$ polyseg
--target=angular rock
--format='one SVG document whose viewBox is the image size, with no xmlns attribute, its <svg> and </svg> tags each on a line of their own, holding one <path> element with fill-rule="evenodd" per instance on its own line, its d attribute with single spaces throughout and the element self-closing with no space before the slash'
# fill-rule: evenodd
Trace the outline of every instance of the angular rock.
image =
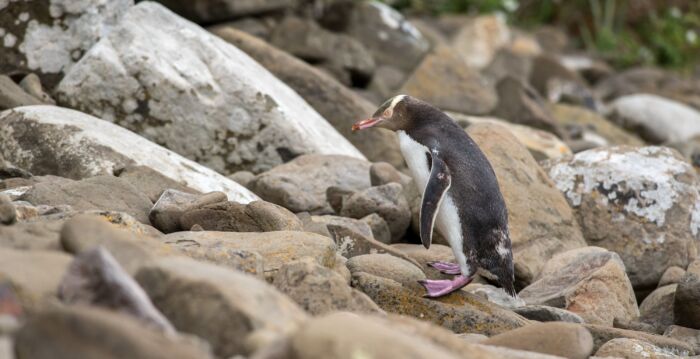
<svg viewBox="0 0 700 359">
<path fill-rule="evenodd" d="M 149 213 L 149 220 L 154 226 L 164 233 L 170 233 L 189 229 L 189 227 L 183 228 L 181 221 L 183 214 L 189 210 L 208 205 L 227 201 L 227 196 L 222 192 L 213 192 L 201 195 L 188 193 L 173 189 L 168 189 L 163 192 L 152 208 Z"/>
<path fill-rule="evenodd" d="M 496 15 L 483 15 L 470 20 L 459 29 L 452 41 L 452 45 L 464 61 L 471 67 L 479 69 L 488 65 L 492 60 L 499 49 L 507 44 L 511 38 L 511 33 L 504 17 Z"/>
<path fill-rule="evenodd" d="M 117 177 L 105 175 L 85 179 L 78 181 L 51 182 L 39 183 L 35 185 L 19 198 L 35 205 L 68 205 L 77 210 L 104 210 L 124 212 L 133 216 L 142 223 L 149 223 L 148 215 L 152 202 L 135 187 L 128 182 Z"/>
<path fill-rule="evenodd" d="M 659 288 L 668 285 L 672 284 L 676 284 L 680 282 L 686 271 L 682 267 L 673 266 L 666 269 L 666 270 L 662 275 L 661 279 L 659 281 L 658 286 Z"/>
<path fill-rule="evenodd" d="M 503 309 L 482 299 L 477 296 L 461 291 L 454 292 L 448 296 L 436 299 L 423 298 L 424 290 L 417 292 L 405 287 L 393 280 L 372 275 L 365 272 L 358 272 L 353 275 L 353 286 L 359 289 L 369 296 L 379 307 L 388 312 L 416 317 L 442 326 L 456 333 L 476 333 L 488 335 L 494 335 L 526 325 L 528 321 L 524 318 L 508 310 Z"/>
<path fill-rule="evenodd" d="M 133 316 L 151 327 L 174 334 L 175 330 L 165 317 L 156 309 L 144 291 L 124 270 L 104 247 L 99 246 L 76 256 L 67 271 L 59 287 L 59 297 L 65 302 L 72 305 L 80 304 L 85 305 L 94 305 Z"/>
<path fill-rule="evenodd" d="M 565 322 L 581 324 L 585 321 L 578 315 L 572 312 L 559 308 L 542 305 L 528 305 L 512 309 L 517 313 L 528 319 L 543 322 Z"/>
<path fill-rule="evenodd" d="M 598 357 L 613 357 L 627 359 L 645 358 L 654 359 L 674 359 L 679 357 L 675 351 L 660 348 L 650 343 L 641 340 L 624 338 L 616 338 L 602 345 L 600 349 L 594 354 Z"/>
<path fill-rule="evenodd" d="M 189 229 L 198 224 L 204 230 L 211 231 L 240 232 L 302 231 L 302 223 L 295 215 L 283 207 L 264 201 L 254 201 L 247 204 L 243 204 L 235 202 L 222 202 L 204 205 L 189 209 L 180 216 L 180 224 L 182 229 Z"/>
<path fill-rule="evenodd" d="M 346 32 L 357 39 L 371 51 L 377 63 L 395 66 L 404 71 L 411 71 L 429 50 L 429 42 L 413 24 L 403 17 L 403 15 L 386 4 L 375 1 L 357 3 L 353 8 L 349 16 Z"/>
<path fill-rule="evenodd" d="M 59 2 L 43 0 L 30 2 L 22 1 L 3 2 L 0 7 L 0 22 L 3 26 L 1 38 L 4 46 L 0 58 L 0 73 L 12 75 L 33 72 L 39 75 L 46 86 L 52 88 L 61 78 L 99 39 L 107 34 L 120 20 L 134 1 L 130 0 L 118 0 L 105 2 L 98 0 Z"/>
<path fill-rule="evenodd" d="M 0 75 L 0 110 L 4 110 L 16 107 L 41 104 L 41 101 L 28 94 L 10 78 L 4 75 Z"/>
<path fill-rule="evenodd" d="M 15 336 L 15 347 L 18 357 L 43 359 L 100 358 L 118 358 L 125 357 L 137 359 L 163 359 L 167 358 L 178 359 L 213 358 L 209 350 L 202 346 L 146 328 L 139 322 L 124 315 L 92 307 L 79 305 L 51 309 L 33 315 Z"/>
<path fill-rule="evenodd" d="M 506 120 L 515 123 L 529 126 L 544 130 L 562 136 L 563 132 L 553 119 L 547 107 L 545 101 L 535 90 L 519 80 L 509 76 L 497 82 L 496 89 L 498 96 L 498 103 L 492 112 L 492 115 Z"/>
<path fill-rule="evenodd" d="M 686 140 L 700 134 L 700 111 L 694 109 L 679 102 L 654 95 L 646 94 L 636 94 L 619 98 L 609 104 L 606 116 L 619 125 L 630 130 L 634 131 L 646 140 L 653 143 L 674 142 Z"/>
<path fill-rule="evenodd" d="M 503 333 L 494 336 L 482 342 L 482 344 L 509 348 L 560 356 L 572 359 L 586 359 L 592 354 L 593 348 L 593 339 L 589 331 L 584 327 L 580 325 L 569 323 L 535 323 Z"/>
<path fill-rule="evenodd" d="M 698 182 L 694 169 L 673 150 L 662 147 L 626 147 L 622 146 L 589 150 L 576 154 L 573 158 L 556 160 L 545 164 L 546 169 L 559 190 L 563 191 L 574 210 L 588 243 L 617 252 L 625 264 L 626 271 L 635 288 L 655 288 L 663 272 L 670 266 L 686 267 L 691 257 L 695 255 L 700 215 L 700 199 L 697 188 Z"/>
<path fill-rule="evenodd" d="M 286 208 L 296 213 L 301 212 L 309 212 L 313 214 L 333 214 L 333 210 L 326 200 L 326 190 L 332 186 L 354 191 L 362 190 L 370 187 L 369 174 L 370 163 L 365 161 L 343 156 L 309 155 L 299 157 L 285 164 L 260 174 L 249 184 L 249 188 L 263 199 Z"/>
<path fill-rule="evenodd" d="M 376 110 L 376 106 L 353 92 L 325 73 L 283 51 L 278 49 L 259 39 L 226 26 L 222 25 L 209 29 L 215 34 L 245 52 L 286 84 L 292 88 L 336 129 L 341 134 L 347 139 L 371 161 L 386 161 L 398 168 L 405 167 L 404 161 L 399 149 L 398 140 L 394 134 L 385 130 L 352 132 L 351 126 L 360 119 L 370 115 Z"/>
<path fill-rule="evenodd" d="M 438 46 L 427 55 L 406 81 L 399 92 L 409 94 L 428 102 L 441 109 L 475 115 L 481 115 L 489 113 L 496 105 L 498 99 L 494 88 L 476 71 L 468 67 L 462 58 L 451 48 L 444 46 Z"/>
<path fill-rule="evenodd" d="M 258 15 L 273 11 L 279 11 L 291 8 L 294 3 L 292 0 L 225 0 L 221 1 L 205 0 L 157 0 L 173 11 L 193 21 L 206 23 L 217 22 L 245 16 Z"/>
<path fill-rule="evenodd" d="M 615 328 L 607 326 L 586 324 L 584 325 L 591 333 L 594 340 L 594 349 L 595 353 L 601 346 L 610 341 L 617 338 L 622 338 L 633 339 L 643 341 L 664 349 L 677 353 L 682 356 L 687 356 L 693 354 L 692 346 L 684 342 L 672 338 L 635 331 Z"/>
<path fill-rule="evenodd" d="M 0 249 L 0 283 L 5 282 L 10 284 L 15 291 L 20 302 L 24 308 L 34 309 L 41 308 L 40 304 L 49 298 L 55 297 L 61 279 L 71 262 L 71 257 L 64 253 L 52 251 L 22 251 L 7 249 Z"/>
<path fill-rule="evenodd" d="M 667 307 L 673 307 L 673 315 L 670 313 L 664 313 L 671 317 L 675 324 L 695 329 L 700 329 L 700 324 L 697 319 L 700 318 L 700 309 L 697 304 L 700 297 L 700 261 L 694 260 L 688 267 L 686 272 L 679 282 L 675 291 L 675 296 L 669 297 L 668 300 L 673 300 L 672 304 L 668 303 Z"/>
<path fill-rule="evenodd" d="M 641 303 L 639 307 L 640 315 L 639 321 L 652 325 L 657 334 L 662 334 L 668 326 L 674 324 L 674 298 L 676 294 L 677 284 L 670 284 L 656 289 L 647 296 Z M 690 320 L 678 320 L 688 323 Z"/>
<path fill-rule="evenodd" d="M 623 145 L 640 146 L 644 144 L 642 140 L 611 122 L 598 114 L 585 108 L 564 104 L 551 104 L 549 107 L 554 121 L 566 129 L 572 139 L 579 137 L 584 140 L 597 143 L 601 145 Z M 580 132 L 579 136 L 572 135 L 573 131 Z"/>
<path fill-rule="evenodd" d="M 364 159 L 363 155 L 338 133 L 298 95 L 240 50 L 155 3 L 142 2 L 128 10 L 121 22 L 70 70 L 58 86 L 56 91 L 59 103 L 84 111 L 137 132 L 151 140 L 222 173 L 231 173 L 239 170 L 264 171 L 306 153 L 342 154 Z"/>
<path fill-rule="evenodd" d="M 538 279 L 519 293 L 520 297 L 528 304 L 548 305 L 566 309 L 579 315 L 588 323 L 612 326 L 614 318 L 633 319 L 639 316 L 636 299 L 630 282 L 625 273 L 625 267 L 617 254 L 598 247 L 585 247 L 557 254 L 546 263 Z"/>
<path fill-rule="evenodd" d="M 313 258 L 321 265 L 328 268 L 334 267 L 336 246 L 331 239 L 317 234 L 302 232 L 276 232 L 254 233 L 220 232 L 203 232 L 180 232 L 167 235 L 163 239 L 165 243 L 178 248 L 190 257 L 211 261 L 218 264 L 228 265 L 229 261 L 233 260 L 233 267 L 237 268 L 238 259 L 240 251 L 256 252 L 263 257 L 264 265 L 264 274 L 267 279 L 273 279 L 280 267 L 285 264 L 307 256 Z"/>
<path fill-rule="evenodd" d="M 387 254 L 368 254 L 350 258 L 346 264 L 352 275 L 359 273 L 365 273 L 376 276 L 389 279 L 401 284 L 406 287 L 420 290 L 421 286 L 418 286 L 418 281 L 425 279 L 425 275 L 420 269 L 409 262 Z"/>
<path fill-rule="evenodd" d="M 200 192 L 224 191 L 232 201 L 248 202 L 258 198 L 236 183 L 205 167 L 197 164 L 142 138 L 134 133 L 109 123 L 76 111 L 52 106 L 29 106 L 0 113 L 0 155 L 36 175 L 50 174 L 75 179 L 80 179 L 101 175 L 112 174 L 118 169 L 133 165 L 145 166 L 178 183 Z"/>
<path fill-rule="evenodd" d="M 320 265 L 311 258 L 306 257 L 297 261 L 291 262 L 282 266 L 275 277 L 273 283 L 276 288 L 288 296 L 309 313 L 315 315 L 320 315 L 336 311 L 347 311 L 361 313 L 383 313 L 383 311 L 363 293 L 350 287 L 343 277 L 331 270 Z"/>
<path fill-rule="evenodd" d="M 532 282 L 539 273 L 544 263 L 543 258 L 549 258 L 558 253 L 585 246 L 585 242 L 569 205 L 524 146 L 517 141 L 505 128 L 491 124 L 474 124 L 468 128 L 467 132 L 482 149 L 494 169 L 509 212 L 509 226 L 513 250 L 516 281 L 524 285 Z"/>
<path fill-rule="evenodd" d="M 411 210 L 406 199 L 403 194 L 403 187 L 397 183 L 390 183 L 385 185 L 373 187 L 357 192 L 353 194 L 343 201 L 342 208 L 340 212 L 341 216 L 349 217 L 359 219 L 375 212 L 384 219 L 389 226 L 393 242 L 397 242 L 402 238 L 410 224 L 411 220 Z"/>
<path fill-rule="evenodd" d="M 194 334 L 209 341 L 218 357 L 227 357 L 239 354 L 248 354 L 253 348 L 247 347 L 246 341 L 255 331 L 266 331 L 272 336 L 283 335 L 292 331 L 307 317 L 304 311 L 288 298 L 263 281 L 236 271 L 184 258 L 162 258 L 153 264 L 141 269 L 135 278 L 148 294 L 157 308 L 167 317 L 178 330 Z"/>
</svg>

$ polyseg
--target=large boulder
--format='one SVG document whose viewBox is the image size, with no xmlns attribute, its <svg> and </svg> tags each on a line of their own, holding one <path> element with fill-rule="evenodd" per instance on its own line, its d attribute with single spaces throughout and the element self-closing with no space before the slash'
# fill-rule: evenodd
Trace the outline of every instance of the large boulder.
<svg viewBox="0 0 700 359">
<path fill-rule="evenodd" d="M 209 169 L 174 153 L 143 138 L 130 131 L 110 123 L 76 111 L 52 106 L 30 106 L 17 108 L 0 113 L 0 155 L 16 165 L 37 175 L 55 175 L 73 179 L 80 179 L 102 175 L 113 175 L 116 170 L 131 165 L 141 165 L 149 168 L 166 178 L 198 191 L 207 192 L 218 190 L 226 193 L 230 200 L 247 203 L 258 198 L 241 186 Z"/>
<path fill-rule="evenodd" d="M 3 24 L 0 37 L 3 43 L 3 50 L 0 54 L 0 73 L 12 75 L 25 74 L 32 71 L 42 78 L 44 84 L 52 88 L 70 68 L 95 43 L 115 26 L 134 2 L 133 0 L 119 0 L 109 1 L 95 0 L 81 1 L 75 0 L 63 1 L 41 0 L 39 1 L 3 1 L 0 5 L 0 24 Z"/>
<path fill-rule="evenodd" d="M 182 16 L 194 21 L 208 23 L 264 13 L 283 10 L 289 8 L 294 4 L 294 0 L 189 0 L 156 0 Z"/>
<path fill-rule="evenodd" d="M 700 216 L 700 197 L 698 193 L 698 180 L 693 167 L 684 161 L 676 151 L 662 147 L 620 147 L 589 149 L 570 158 L 555 160 L 546 164 L 549 175 L 574 209 L 588 244 L 606 248 L 619 254 L 625 264 L 627 272 L 635 288 L 654 288 L 667 268 L 673 266 L 686 267 L 696 252 L 695 243 L 697 239 Z"/>
<path fill-rule="evenodd" d="M 588 323 L 612 326 L 614 318 L 630 320 L 635 319 L 639 316 L 636 299 L 630 282 L 625 273 L 625 267 L 617 254 L 598 247 L 586 247 L 558 254 L 547 261 L 538 279 L 519 293 L 520 297 L 528 304 L 548 305 L 566 309 L 579 315 Z"/>
<path fill-rule="evenodd" d="M 240 170 L 263 171 L 305 153 L 343 154 L 364 159 L 361 153 L 339 134 L 297 94 L 243 52 L 201 28 L 179 17 L 160 5 L 152 2 L 143 2 L 129 9 L 118 26 L 92 48 L 65 76 L 56 89 L 59 102 L 136 131 L 151 140 L 220 172 L 231 173 Z"/>
<path fill-rule="evenodd" d="M 471 125 L 467 131 L 488 158 L 495 172 L 509 212 L 509 225 L 513 249 L 516 279 L 522 286 L 532 282 L 544 264 L 543 258 L 548 258 L 557 253 L 584 246 L 585 242 L 572 211 L 565 199 L 559 192 L 525 147 L 505 128 L 496 124 L 483 123 Z"/>
<path fill-rule="evenodd" d="M 396 136 L 387 130 L 362 131 L 353 133 L 351 129 L 353 123 L 372 114 L 376 110 L 376 106 L 346 87 L 324 72 L 257 38 L 228 26 L 222 25 L 209 29 L 215 34 L 245 52 L 299 94 L 340 133 L 344 136 L 371 161 L 385 161 L 398 168 L 405 167 L 404 161 L 399 149 Z"/>
<path fill-rule="evenodd" d="M 228 357 L 238 354 L 247 354 L 256 348 L 251 346 L 254 340 L 249 337 L 257 332 L 263 332 L 273 338 L 291 332 L 307 317 L 303 310 L 290 299 L 262 280 L 237 271 L 185 258 L 163 258 L 143 268 L 134 276 L 147 293 L 155 305 L 172 323 L 177 329 L 197 335 L 209 341 L 218 357 Z"/>
</svg>

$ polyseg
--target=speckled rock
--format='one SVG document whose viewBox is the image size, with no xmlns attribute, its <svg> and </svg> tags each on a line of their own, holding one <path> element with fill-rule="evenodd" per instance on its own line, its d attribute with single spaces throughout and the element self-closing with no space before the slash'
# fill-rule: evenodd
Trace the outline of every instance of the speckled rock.
<svg viewBox="0 0 700 359">
<path fill-rule="evenodd" d="M 545 354 L 556 355 L 572 359 L 586 359 L 592 354 L 593 348 L 593 339 L 589 331 L 580 325 L 569 323 L 535 323 L 514 330 L 496 335 L 482 342 L 482 344 L 536 352 Z"/>
<path fill-rule="evenodd" d="M 499 49 L 507 44 L 511 38 L 511 32 L 506 22 L 504 17 L 496 15 L 483 15 L 467 21 L 465 25 L 459 30 L 452 41 L 452 44 L 465 62 L 470 66 L 476 68 L 483 68 L 489 64 Z"/>
<path fill-rule="evenodd" d="M 162 193 L 149 212 L 149 219 L 152 225 L 165 234 L 185 230 L 189 230 L 192 226 L 183 228 L 181 221 L 183 214 L 189 210 L 208 205 L 227 201 L 227 197 L 225 193 L 221 192 L 212 192 L 204 194 L 194 194 L 172 189 L 167 189 Z"/>
<path fill-rule="evenodd" d="M 58 103 L 81 110 L 135 131 L 153 141 L 222 173 L 231 173 L 239 170 L 264 171 L 302 154 L 311 153 L 344 154 L 364 159 L 363 155 L 338 133 L 297 94 L 240 50 L 153 2 L 142 2 L 127 11 L 119 25 L 93 47 L 65 76 L 56 89 Z"/>
<path fill-rule="evenodd" d="M 422 266 L 423 271 L 428 279 L 445 279 L 450 278 L 453 276 L 443 274 L 434 268 L 427 265 L 427 263 L 436 261 L 451 262 L 456 262 L 452 249 L 449 246 L 433 243 L 428 250 L 421 244 L 396 243 L 392 245 L 392 247 L 399 250 L 417 262 Z"/>
<path fill-rule="evenodd" d="M 104 36 L 117 24 L 134 1 L 126 0 L 102 1 L 98 0 L 78 1 L 40 0 L 42 1 L 5 1 L 0 4 L 0 22 L 3 26 L 0 37 L 4 48 L 0 56 L 0 73 L 13 75 L 33 72 L 39 75 L 46 86 L 53 87 L 67 70 L 80 59 L 91 46 Z"/>
<path fill-rule="evenodd" d="M 639 316 L 636 299 L 631 284 L 625 273 L 625 267 L 617 254 L 598 247 L 586 247 L 557 254 L 546 263 L 537 280 L 527 287 L 520 291 L 519 295 L 526 303 L 548 305 L 566 309 L 579 315 L 588 323 L 607 325 L 611 326 L 615 318 L 634 319 Z"/>
<path fill-rule="evenodd" d="M 33 105 L 37 105 L 41 104 L 41 101 L 28 94 L 8 76 L 0 75 L 0 110 L 3 110 L 21 106 Z"/>
<path fill-rule="evenodd" d="M 211 170 L 144 139 L 132 132 L 96 118 L 76 111 L 52 106 L 31 106 L 10 110 L 0 113 L 0 155 L 16 165 L 29 171 L 36 175 L 55 175 L 75 179 L 79 179 L 107 174 L 112 175 L 118 169 L 132 165 L 141 165 L 149 168 L 169 179 L 200 192 L 223 191 L 234 201 L 247 202 L 257 199 L 255 195 L 238 184 Z"/>
<path fill-rule="evenodd" d="M 623 261 L 634 288 L 654 288 L 665 270 L 671 266 L 685 267 L 696 254 L 695 243 L 700 225 L 700 197 L 698 193 L 698 179 L 692 166 L 685 162 L 678 153 L 668 148 L 658 147 L 613 147 L 588 150 L 577 154 L 573 158 L 557 160 L 544 165 L 559 190 L 563 192 L 574 209 L 583 230 L 584 236 L 589 244 L 606 248 L 618 253 Z"/>
<path fill-rule="evenodd" d="M 595 354 L 598 357 L 613 357 L 627 359 L 647 358 L 652 359 L 671 359 L 680 358 L 679 353 L 671 350 L 660 348 L 650 343 L 638 339 L 618 338 L 605 343 Z"/>
</svg>

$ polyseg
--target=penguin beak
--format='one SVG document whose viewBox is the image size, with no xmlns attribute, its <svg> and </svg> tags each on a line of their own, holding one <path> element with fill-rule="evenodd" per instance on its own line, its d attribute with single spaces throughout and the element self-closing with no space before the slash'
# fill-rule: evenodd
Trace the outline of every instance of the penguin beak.
<svg viewBox="0 0 700 359">
<path fill-rule="evenodd" d="M 353 133 L 355 131 L 361 130 L 372 127 L 384 120 L 383 118 L 379 117 L 374 117 L 372 118 L 366 119 L 353 124 L 352 129 Z"/>
</svg>

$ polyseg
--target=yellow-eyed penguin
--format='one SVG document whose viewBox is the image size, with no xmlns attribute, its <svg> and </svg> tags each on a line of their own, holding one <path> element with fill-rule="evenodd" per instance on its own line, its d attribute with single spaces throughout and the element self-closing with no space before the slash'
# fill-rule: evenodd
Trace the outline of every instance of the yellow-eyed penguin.
<svg viewBox="0 0 700 359">
<path fill-rule="evenodd" d="M 456 275 L 453 280 L 425 280 L 420 283 L 426 288 L 428 297 L 439 297 L 459 289 L 468 284 L 476 274 L 478 268 L 486 270 L 485 277 L 495 281 L 510 295 L 516 297 L 511 244 L 509 235 L 507 209 L 494 172 L 486 157 L 473 140 L 449 116 L 426 102 L 406 95 L 399 95 L 388 100 L 368 119 L 353 124 L 354 131 L 377 127 L 395 131 L 399 137 L 401 150 L 417 186 L 424 189 L 420 213 L 420 236 L 424 247 L 429 248 L 432 239 L 433 227 L 437 223 L 437 229 L 448 241 L 454 253 L 457 263 L 433 262 L 428 264 L 444 273 Z"/>
</svg>

